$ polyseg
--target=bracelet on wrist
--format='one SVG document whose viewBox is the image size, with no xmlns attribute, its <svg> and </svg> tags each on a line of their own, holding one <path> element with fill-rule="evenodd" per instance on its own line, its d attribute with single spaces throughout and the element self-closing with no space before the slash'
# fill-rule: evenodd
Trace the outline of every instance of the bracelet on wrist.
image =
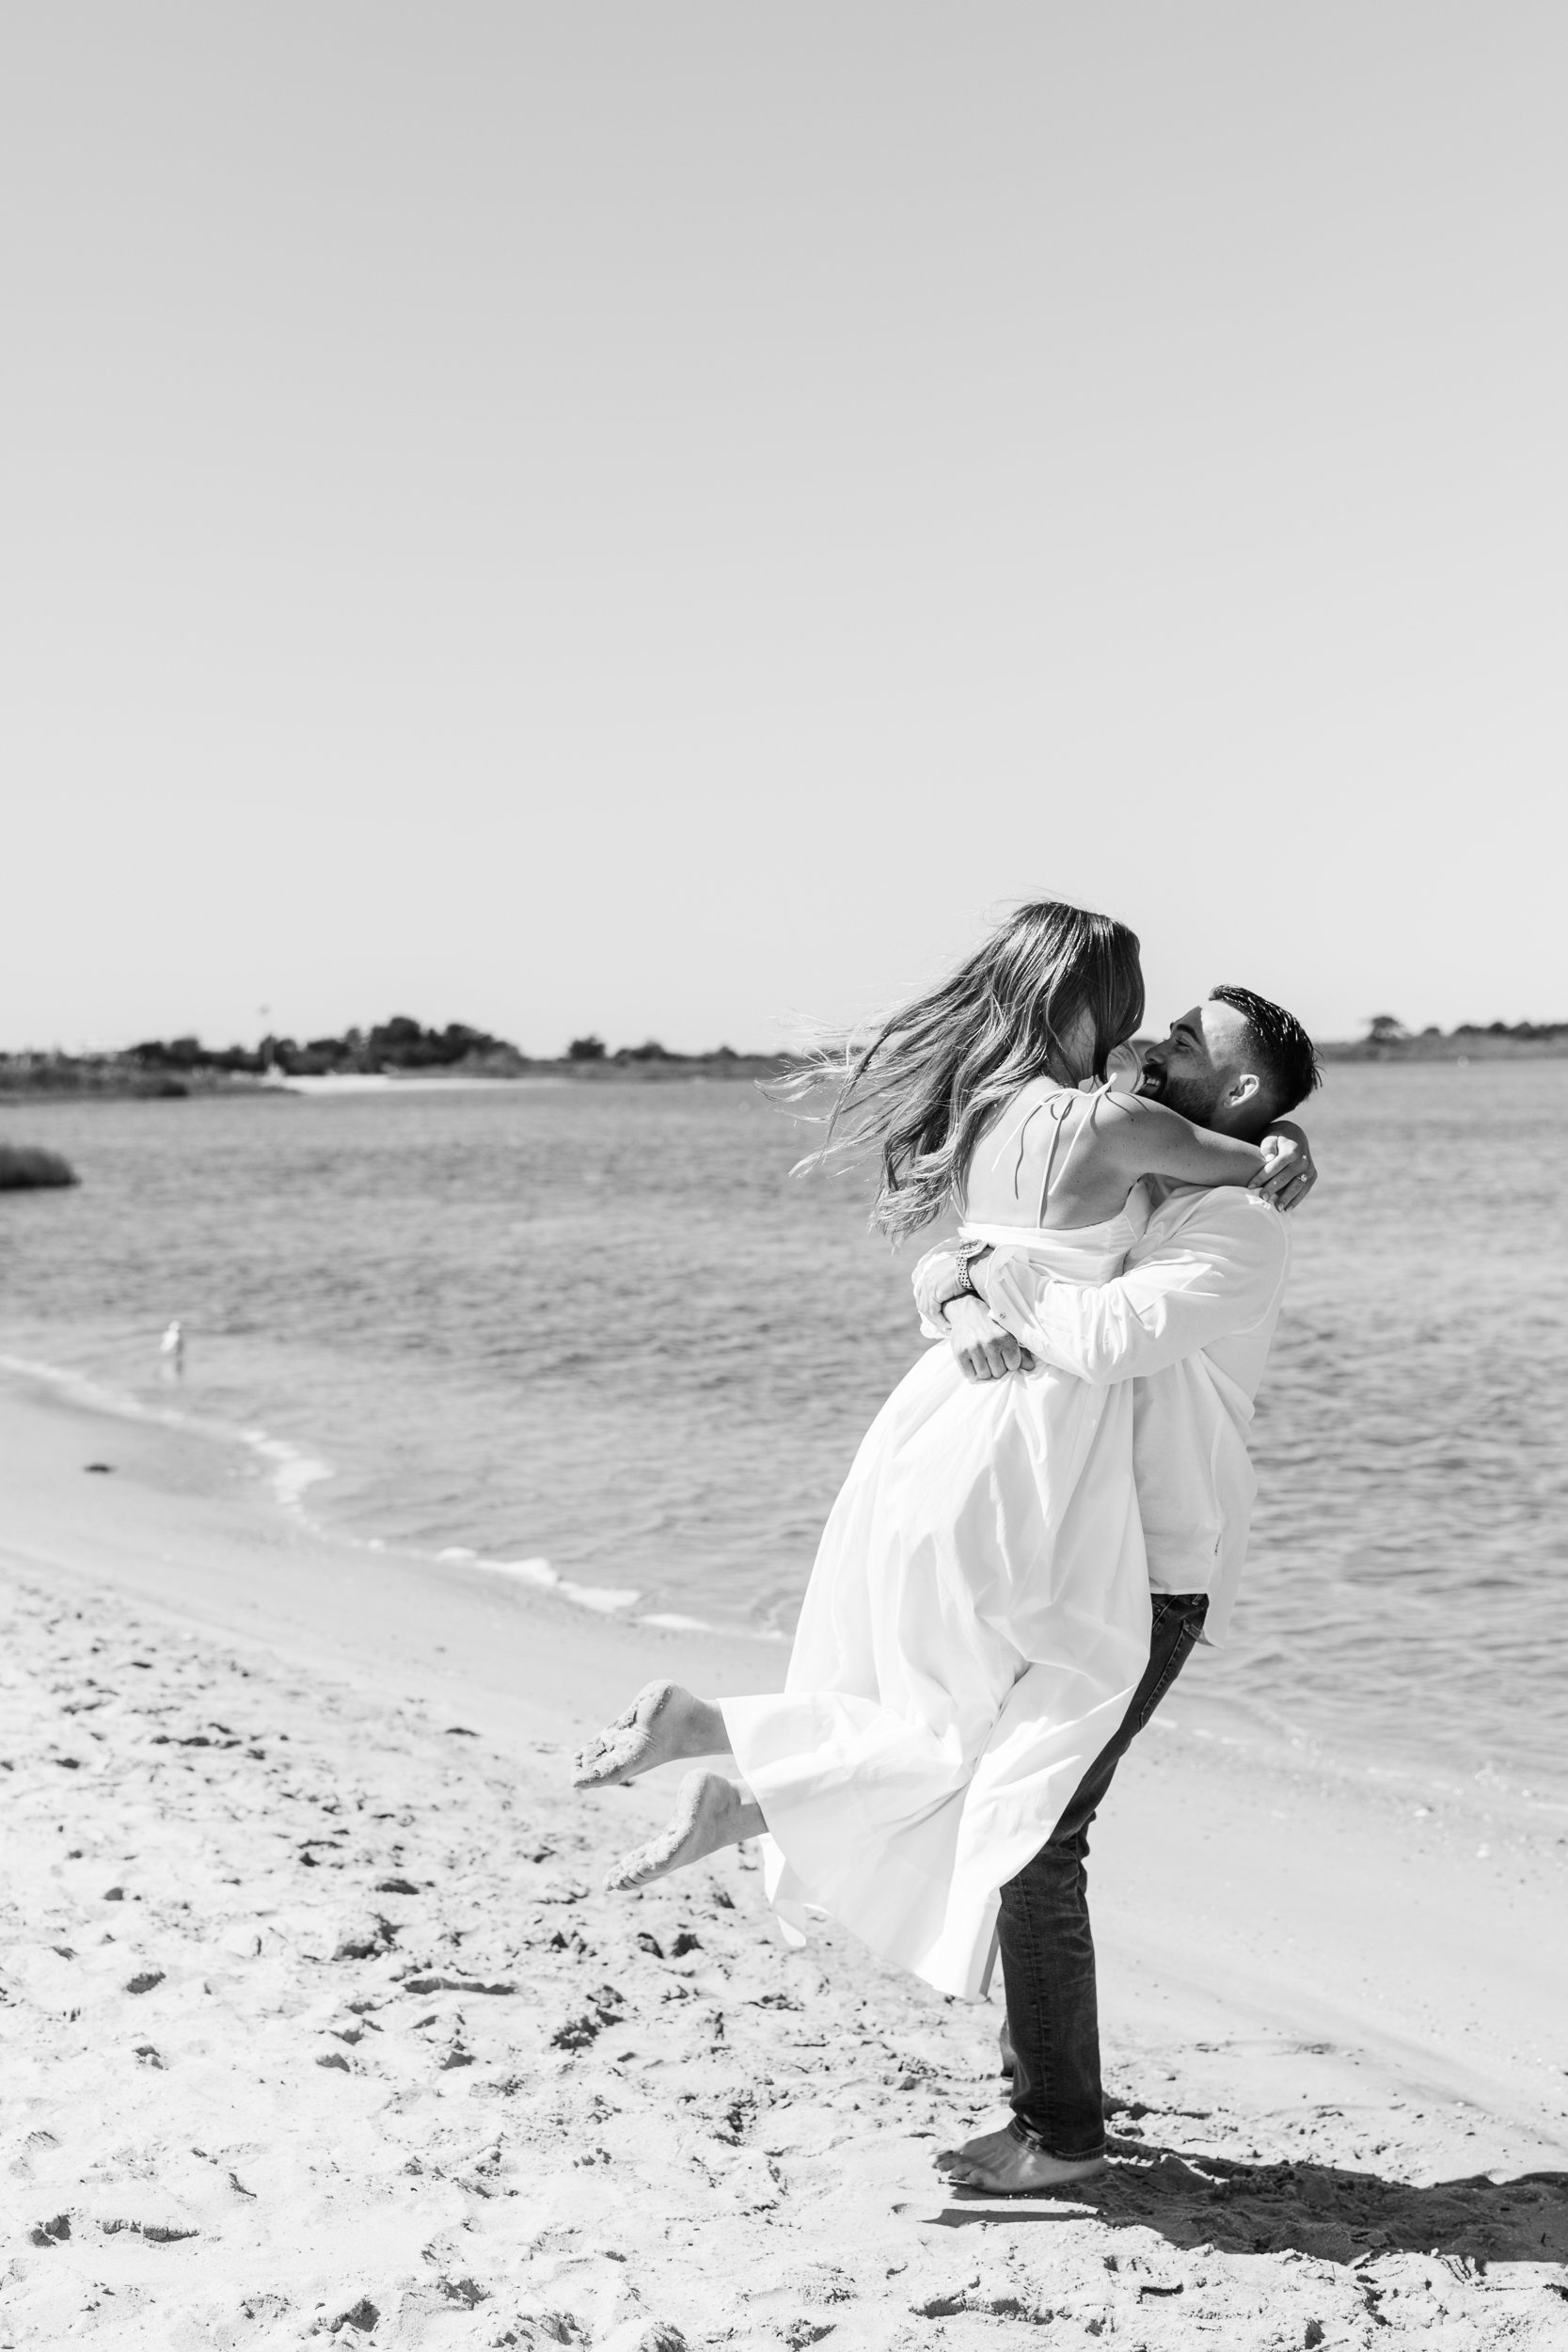
<svg viewBox="0 0 1568 2352">
<path fill-rule="evenodd" d="M 958 1287 L 948 1292 L 935 1304 L 935 1312 L 945 1322 L 947 1309 L 960 1297 L 973 1297 L 983 1305 L 990 1305 L 974 1280 L 973 1269 L 975 1263 L 990 1253 L 990 1245 L 977 1242 L 969 1242 L 958 1245 L 952 1253 L 958 1278 Z"/>
</svg>

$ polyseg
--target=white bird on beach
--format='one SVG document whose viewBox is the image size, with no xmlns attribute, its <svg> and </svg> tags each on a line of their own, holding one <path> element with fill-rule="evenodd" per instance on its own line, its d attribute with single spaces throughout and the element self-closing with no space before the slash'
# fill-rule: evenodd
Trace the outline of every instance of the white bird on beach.
<svg viewBox="0 0 1568 2352">
<path fill-rule="evenodd" d="M 184 1336 L 180 1319 L 172 1319 L 165 1329 L 160 1344 L 160 1354 L 163 1373 L 166 1379 L 177 1380 L 182 1377 L 184 1366 Z"/>
</svg>

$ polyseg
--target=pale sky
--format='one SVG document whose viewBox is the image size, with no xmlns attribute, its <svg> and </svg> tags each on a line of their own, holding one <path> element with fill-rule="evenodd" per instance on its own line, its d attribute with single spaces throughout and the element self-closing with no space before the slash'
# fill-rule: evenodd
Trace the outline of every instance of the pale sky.
<svg viewBox="0 0 1568 2352">
<path fill-rule="evenodd" d="M 6 10 L 0 59 L 0 746 L 7 800 L 0 1044 L 117 1045 L 149 1034 L 313 1034 L 401 1012 L 482 1024 L 546 1054 L 590 1028 L 616 1042 L 768 1045 L 798 1016 L 854 1018 L 928 977 L 1020 895 L 1073 897 L 1134 924 L 1160 1022 L 1223 978 L 1261 988 L 1332 1037 L 1386 1009 L 1413 1022 L 1568 1017 L 1560 903 L 1568 833 L 1568 9 L 1542 5 L 852 0 L 55 0 Z"/>
</svg>

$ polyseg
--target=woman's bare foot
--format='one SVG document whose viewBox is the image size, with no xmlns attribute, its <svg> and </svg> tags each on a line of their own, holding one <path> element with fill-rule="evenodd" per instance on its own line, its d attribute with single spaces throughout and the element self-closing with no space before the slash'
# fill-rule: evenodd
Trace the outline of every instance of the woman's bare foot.
<svg viewBox="0 0 1568 2352">
<path fill-rule="evenodd" d="M 763 1834 L 766 1826 L 761 1809 L 744 1788 L 709 1771 L 689 1772 L 680 1785 L 674 1820 L 662 1834 L 627 1854 L 610 1870 L 604 1882 L 607 1891 L 624 1891 L 639 1887 L 722 1848 Z"/>
<path fill-rule="evenodd" d="M 1007 2127 L 972 2139 L 958 2149 L 943 2152 L 936 2161 L 951 2184 L 998 2194 L 1036 2193 L 1092 2177 L 1105 2169 L 1106 2159 L 1101 2155 L 1077 2160 L 1058 2159 L 1018 2139 Z"/>
<path fill-rule="evenodd" d="M 646 1685 L 631 1705 L 578 1754 L 574 1762 L 573 1786 L 578 1788 L 605 1787 L 630 1780 L 668 1761 L 729 1753 L 721 1709 L 668 1681 Z"/>
</svg>

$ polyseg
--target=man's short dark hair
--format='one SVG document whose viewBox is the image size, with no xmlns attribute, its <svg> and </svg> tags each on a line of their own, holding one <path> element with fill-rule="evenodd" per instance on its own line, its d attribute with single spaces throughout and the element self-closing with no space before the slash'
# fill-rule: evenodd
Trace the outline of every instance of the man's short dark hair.
<svg viewBox="0 0 1568 2352">
<path fill-rule="evenodd" d="M 1221 985 L 1211 990 L 1211 1000 L 1225 1003 L 1241 1013 L 1247 1026 L 1249 1049 L 1268 1100 L 1266 1106 L 1269 1116 L 1278 1118 L 1292 1109 L 1322 1083 L 1322 1072 L 1313 1043 L 1298 1021 L 1287 1011 L 1245 988 Z"/>
</svg>

